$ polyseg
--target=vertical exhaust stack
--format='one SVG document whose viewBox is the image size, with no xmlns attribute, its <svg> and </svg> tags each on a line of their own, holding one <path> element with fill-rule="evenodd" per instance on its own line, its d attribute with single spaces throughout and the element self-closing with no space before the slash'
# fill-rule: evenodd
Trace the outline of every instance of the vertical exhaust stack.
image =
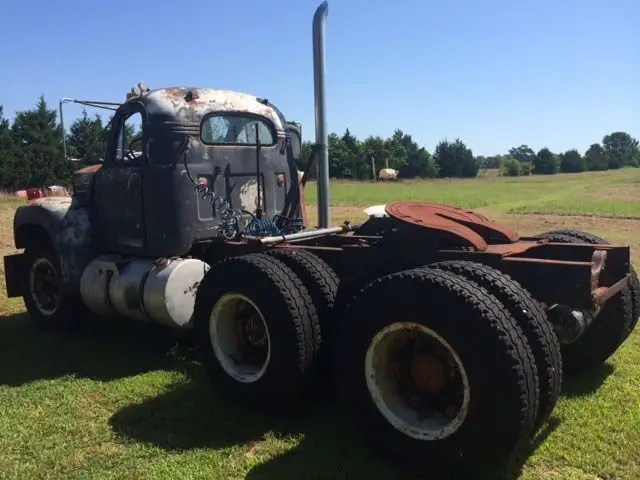
<svg viewBox="0 0 640 480">
<path fill-rule="evenodd" d="M 331 222 L 329 208 L 329 169 L 328 146 L 328 137 L 326 117 L 325 92 L 325 28 L 328 11 L 328 4 L 325 0 L 316 10 L 313 20 L 313 47 L 314 81 L 315 118 L 316 140 L 317 189 L 318 203 L 318 219 L 320 228 L 328 228 Z"/>
</svg>

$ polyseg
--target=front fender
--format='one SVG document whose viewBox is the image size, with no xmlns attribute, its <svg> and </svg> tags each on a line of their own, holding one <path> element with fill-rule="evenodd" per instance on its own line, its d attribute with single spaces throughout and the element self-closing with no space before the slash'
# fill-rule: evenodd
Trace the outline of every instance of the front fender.
<svg viewBox="0 0 640 480">
<path fill-rule="evenodd" d="M 75 294 L 79 292 L 80 278 L 85 267 L 96 256 L 91 212 L 90 207 L 76 204 L 71 197 L 46 197 L 34 200 L 16 210 L 13 223 L 14 231 L 14 240 L 16 248 L 25 248 L 45 232 L 53 247 L 60 262 L 63 278 L 63 286 L 65 293 Z"/>
</svg>

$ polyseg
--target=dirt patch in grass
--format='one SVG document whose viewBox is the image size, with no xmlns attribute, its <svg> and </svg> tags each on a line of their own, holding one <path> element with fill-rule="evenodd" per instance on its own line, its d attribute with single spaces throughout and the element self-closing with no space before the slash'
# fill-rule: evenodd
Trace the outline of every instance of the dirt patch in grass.
<svg viewBox="0 0 640 480">
<path fill-rule="evenodd" d="M 585 194 L 593 198 L 598 198 L 599 200 L 606 201 L 638 202 L 640 198 L 640 184 L 633 184 L 629 185 L 622 185 L 606 187 L 607 188 L 592 187 L 585 190 Z"/>
<path fill-rule="evenodd" d="M 332 206 L 330 210 L 331 222 L 332 225 L 337 226 L 347 220 L 356 223 L 364 222 L 368 217 L 363 211 L 363 207 L 351 206 L 344 206 Z M 318 211 L 316 206 L 307 206 L 306 208 L 308 219 L 308 223 L 313 226 L 316 226 L 318 222 Z"/>
</svg>

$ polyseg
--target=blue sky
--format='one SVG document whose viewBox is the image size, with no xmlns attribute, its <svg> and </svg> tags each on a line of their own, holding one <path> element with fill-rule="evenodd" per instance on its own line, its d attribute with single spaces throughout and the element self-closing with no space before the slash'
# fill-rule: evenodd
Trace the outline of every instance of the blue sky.
<svg viewBox="0 0 640 480">
<path fill-rule="evenodd" d="M 581 152 L 608 133 L 622 129 L 640 138 L 640 0 L 368 0 L 330 0 L 327 28 L 327 111 L 330 131 L 342 133 L 347 126 L 359 137 L 375 134 L 387 136 L 397 127 L 412 135 L 417 142 L 432 151 L 440 139 L 461 137 L 477 154 L 491 155 L 524 143 L 537 150 L 546 146 L 557 152 L 577 147 Z M 154 1 L 2 0 L 0 27 L 4 41 L 0 78 L 0 102 L 11 119 L 15 111 L 33 107 L 41 93 L 53 107 L 61 97 L 118 101 L 141 79 L 151 88 L 184 85 L 234 89 L 263 96 L 278 105 L 288 119 L 302 122 L 305 140 L 314 138 L 311 21 L 319 0 Z M 81 112 L 72 105 L 65 112 L 65 121 Z"/>
</svg>

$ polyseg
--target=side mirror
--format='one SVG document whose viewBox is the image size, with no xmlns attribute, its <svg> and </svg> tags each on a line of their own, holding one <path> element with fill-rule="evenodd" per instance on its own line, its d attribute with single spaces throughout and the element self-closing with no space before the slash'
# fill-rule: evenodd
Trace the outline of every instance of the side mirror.
<svg viewBox="0 0 640 480">
<path fill-rule="evenodd" d="M 296 160 L 300 158 L 301 154 L 302 142 L 301 125 L 297 123 L 293 122 L 287 122 L 286 128 L 289 145 L 291 149 L 291 153 Z"/>
</svg>

